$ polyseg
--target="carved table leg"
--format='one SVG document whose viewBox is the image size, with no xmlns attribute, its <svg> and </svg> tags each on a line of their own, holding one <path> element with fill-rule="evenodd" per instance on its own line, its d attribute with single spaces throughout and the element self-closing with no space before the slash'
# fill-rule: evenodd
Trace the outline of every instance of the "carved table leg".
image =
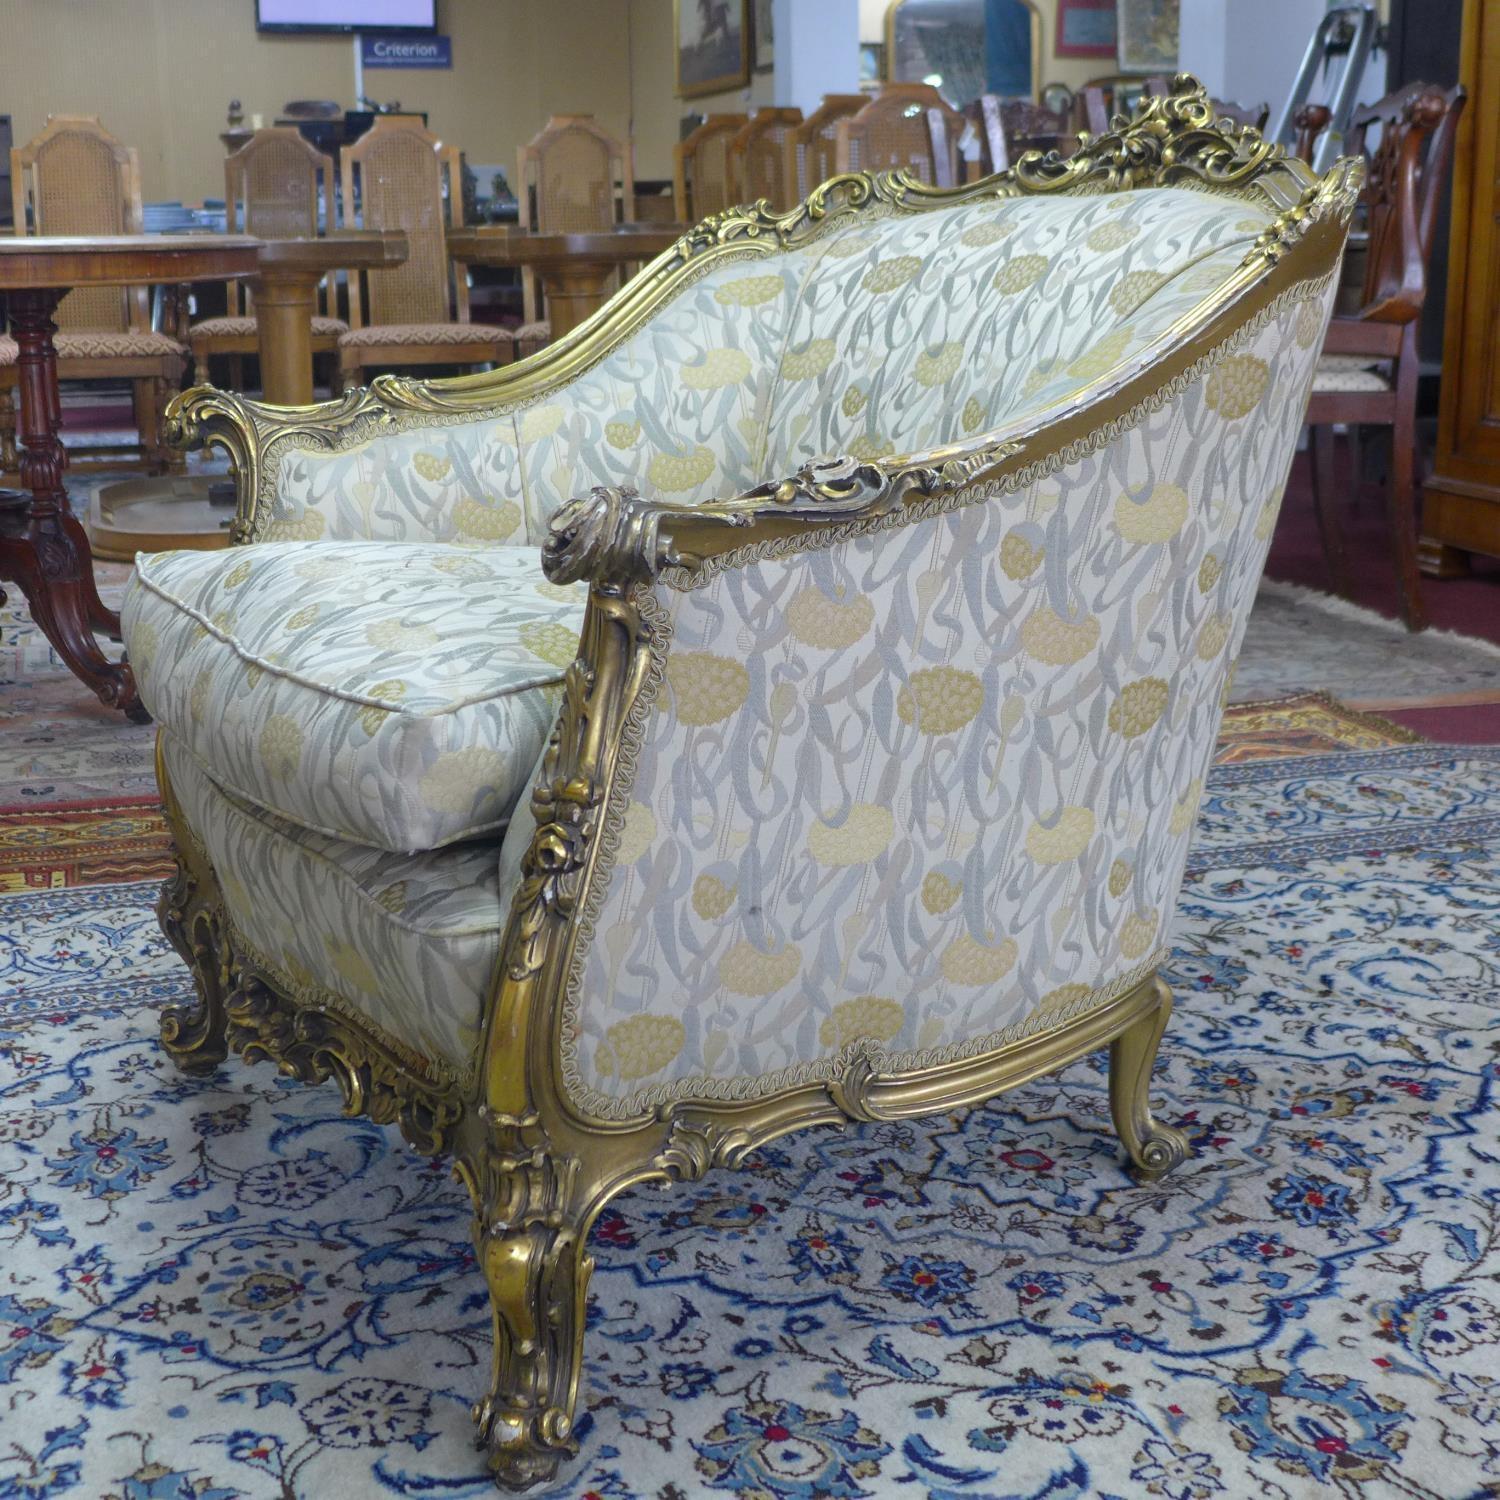
<svg viewBox="0 0 1500 1500">
<path fill-rule="evenodd" d="M 61 423 L 52 315 L 65 289 L 28 289 L 7 293 L 10 324 L 19 348 L 21 479 L 32 498 L 26 525 L 8 525 L 0 536 L 0 575 L 18 582 L 30 604 L 33 618 L 69 667 L 106 705 L 118 708 L 139 723 L 147 720 L 128 664 L 106 659 L 92 636 L 93 628 L 119 637 L 119 616 L 105 607 L 97 592 L 86 533 L 69 510 L 62 477 L 68 460 L 58 435 Z"/>
<path fill-rule="evenodd" d="M 1150 1111 L 1149 1090 L 1151 1076 L 1160 1041 L 1172 1011 L 1171 991 L 1159 978 L 1155 983 L 1160 997 L 1160 1007 L 1142 1017 L 1112 1042 L 1109 1075 L 1110 1102 L 1115 1125 L 1140 1181 L 1155 1181 L 1183 1162 L 1191 1152 L 1185 1137 L 1178 1129 L 1157 1122 Z"/>
<path fill-rule="evenodd" d="M 547 266 L 541 271 L 547 302 L 547 313 L 554 341 L 575 328 L 603 306 L 609 296 L 616 267 L 609 263 L 592 264 L 580 262 L 559 266 Z"/>
<path fill-rule="evenodd" d="M 572 1432 L 583 1343 L 587 1287 L 593 1263 L 584 1246 L 593 1211 L 578 1188 L 577 1159 L 552 1156 L 534 1118 L 489 1117 L 471 1122 L 473 1134 L 485 1140 L 461 1152 L 456 1167 L 475 1204 L 474 1241 L 491 1296 L 494 1346 L 490 1392 L 473 1410 L 477 1439 L 500 1486 L 518 1492 L 555 1476 L 562 1461 L 578 1451 Z"/>
</svg>

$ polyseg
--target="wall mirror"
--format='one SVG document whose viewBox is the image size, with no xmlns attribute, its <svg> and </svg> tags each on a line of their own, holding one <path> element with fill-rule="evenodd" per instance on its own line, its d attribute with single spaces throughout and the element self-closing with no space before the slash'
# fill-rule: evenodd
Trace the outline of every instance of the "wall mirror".
<svg viewBox="0 0 1500 1500">
<path fill-rule="evenodd" d="M 886 14 L 886 50 L 888 77 L 893 82 L 929 82 L 955 107 L 962 108 L 986 93 L 1035 100 L 1040 83 L 1041 15 L 1029 0 L 894 0 Z"/>
</svg>

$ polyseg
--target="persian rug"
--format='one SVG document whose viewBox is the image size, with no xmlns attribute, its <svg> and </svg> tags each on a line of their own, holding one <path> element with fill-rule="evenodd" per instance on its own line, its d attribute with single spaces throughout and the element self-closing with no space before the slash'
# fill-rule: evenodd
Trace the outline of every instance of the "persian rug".
<svg viewBox="0 0 1500 1500">
<path fill-rule="evenodd" d="M 1189 1130 L 1197 1155 L 1160 1185 L 1133 1185 L 1111 1132 L 1102 1055 L 955 1116 L 795 1135 L 696 1185 L 622 1195 L 598 1224 L 577 1460 L 546 1496 L 1093 1500 L 1097 1497 L 1467 1500 L 1500 1491 L 1500 748 L 1389 747 L 1222 765 L 1210 775 L 1169 970 L 1179 1001 L 1154 1082 L 1157 1112 Z M 154 884 L 120 883 L 0 897 L 0 1495 L 125 1500 L 489 1496 L 467 1417 L 486 1376 L 490 1326 L 463 1195 L 441 1166 L 411 1155 L 391 1132 L 340 1117 L 337 1096 L 234 1061 L 205 1081 L 177 1075 L 154 1044 L 155 1012 L 187 988 L 150 915 Z"/>
<path fill-rule="evenodd" d="M 1500 702 L 1500 646 L 1479 638 L 1433 629 L 1413 635 L 1399 622 L 1327 594 L 1272 579 L 1262 579 L 1235 673 L 1233 698 L 1241 702 L 1312 691 L 1326 692 L 1341 702 L 1363 709 L 1460 706 Z"/>
</svg>

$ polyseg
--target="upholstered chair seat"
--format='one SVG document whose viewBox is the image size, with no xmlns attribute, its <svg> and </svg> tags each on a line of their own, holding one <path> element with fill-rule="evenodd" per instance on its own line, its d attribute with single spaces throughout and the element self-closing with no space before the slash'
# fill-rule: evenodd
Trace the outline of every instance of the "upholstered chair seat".
<svg viewBox="0 0 1500 1500">
<path fill-rule="evenodd" d="M 469 345 L 480 343 L 494 344 L 497 354 L 510 352 L 513 341 L 509 330 L 497 326 L 462 322 L 388 324 L 361 327 L 344 332 L 339 341 L 340 348 L 361 348 L 390 345 L 394 346 L 436 344 Z"/>
<path fill-rule="evenodd" d="M 191 325 L 190 337 L 194 335 L 211 338 L 255 339 L 259 329 L 254 316 L 222 316 L 201 320 Z M 316 314 L 309 320 L 313 339 L 335 339 L 348 331 L 348 325 L 343 319 Z"/>
<path fill-rule="evenodd" d="M 1108 1045 L 1111 1115 L 1133 1170 L 1148 1183 L 1186 1158 L 1186 1137 L 1152 1115 L 1147 1092 L 1171 997 L 1158 977 L 1223 705 L 1314 378 L 1361 169 L 1345 162 L 1323 177 L 1215 116 L 1205 94 L 1184 78 L 1070 160 L 1037 160 L 957 190 L 916 187 L 906 175 L 835 177 L 790 215 L 734 209 L 700 226 L 628 284 L 604 315 L 516 365 L 452 380 L 383 379 L 321 407 L 279 410 L 210 390 L 188 392 L 170 413 L 175 441 L 227 449 L 240 491 L 230 550 L 143 558 L 121 618 L 143 699 L 159 722 L 161 787 L 179 858 L 160 910 L 197 993 L 163 1018 L 163 1045 L 186 1070 L 211 1071 L 232 1048 L 310 1080 L 337 1079 L 350 1108 L 396 1124 L 421 1151 L 450 1153 L 473 1202 L 476 1254 L 493 1306 L 494 1362 L 475 1420 L 497 1478 L 515 1489 L 549 1478 L 574 1446 L 593 1223 L 612 1197 L 638 1182 L 692 1179 L 797 1126 L 903 1118 L 968 1105 Z"/>
<path fill-rule="evenodd" d="M 157 331 L 113 330 L 62 330 L 54 334 L 54 343 L 59 357 L 71 360 L 106 359 L 138 359 L 159 361 L 164 357 L 185 357 L 187 348 L 171 336 Z M 17 344 L 7 335 L 0 335 L 0 365 L 13 364 L 18 356 Z"/>
<path fill-rule="evenodd" d="M 1324 355 L 1319 359 L 1314 378 L 1313 389 L 1315 393 L 1330 392 L 1385 392 L 1392 388 L 1391 378 L 1386 372 L 1386 361 L 1361 355 Z"/>
<path fill-rule="evenodd" d="M 544 579 L 535 548 L 464 549 L 435 544 L 269 542 L 248 550 L 143 555 L 126 604 L 135 673 L 145 699 L 162 728 L 223 792 L 274 813 L 308 831 L 398 854 L 432 849 L 502 831 L 546 742 L 582 619 L 582 590 L 559 588 Z"/>
</svg>

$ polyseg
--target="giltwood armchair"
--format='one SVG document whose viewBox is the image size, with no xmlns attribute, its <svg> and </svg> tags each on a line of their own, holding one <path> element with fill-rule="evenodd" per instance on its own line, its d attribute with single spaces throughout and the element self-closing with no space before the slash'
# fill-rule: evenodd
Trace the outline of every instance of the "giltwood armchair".
<svg viewBox="0 0 1500 1500">
<path fill-rule="evenodd" d="M 1086 151 L 943 192 L 898 175 L 835 177 L 788 215 L 741 209 L 699 226 L 628 285 L 602 318 L 506 370 L 433 383 L 387 377 L 320 408 L 279 411 L 200 387 L 173 408 L 176 441 L 227 448 L 239 478 L 233 548 L 144 558 L 123 610 L 129 654 L 160 730 L 159 775 L 179 858 L 159 915 L 196 981 L 196 999 L 165 1014 L 163 1045 L 186 1070 L 213 1070 L 230 1049 L 342 1087 L 348 1111 L 396 1122 L 418 1150 L 450 1153 L 475 1205 L 474 1240 L 493 1304 L 494 1368 L 474 1416 L 493 1471 L 515 1489 L 549 1477 L 573 1448 L 593 1223 L 609 1199 L 638 1182 L 688 1180 L 801 1126 L 910 1117 L 973 1103 L 1108 1044 L 1113 1118 L 1134 1169 L 1151 1180 L 1184 1160 L 1184 1136 L 1151 1116 L 1147 1085 L 1171 1001 L 1158 975 L 1223 701 L 1302 419 L 1361 169 L 1344 164 L 1320 179 L 1251 132 L 1222 132 L 1189 77 Z"/>
</svg>

